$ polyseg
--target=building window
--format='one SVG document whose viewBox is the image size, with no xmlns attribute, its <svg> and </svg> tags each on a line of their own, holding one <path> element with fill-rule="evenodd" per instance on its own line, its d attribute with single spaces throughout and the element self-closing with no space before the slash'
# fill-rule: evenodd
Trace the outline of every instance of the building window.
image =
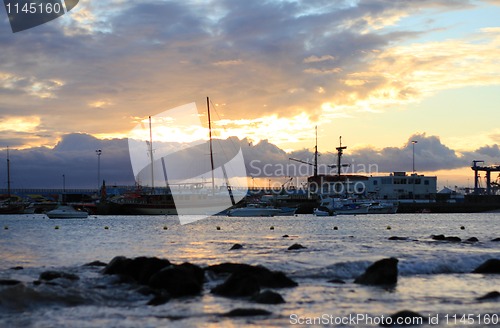
<svg viewBox="0 0 500 328">
<path fill-rule="evenodd" d="M 429 185 L 429 180 L 424 180 L 424 185 Z"/>
<path fill-rule="evenodd" d="M 373 183 L 373 185 L 378 185 L 378 181 L 376 180 L 374 180 Z"/>
</svg>

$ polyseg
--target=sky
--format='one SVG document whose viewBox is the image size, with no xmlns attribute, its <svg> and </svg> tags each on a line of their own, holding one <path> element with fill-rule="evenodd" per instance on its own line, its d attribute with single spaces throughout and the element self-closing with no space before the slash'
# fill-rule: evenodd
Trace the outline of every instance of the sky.
<svg viewBox="0 0 500 328">
<path fill-rule="evenodd" d="M 195 101 L 202 125 L 207 126 L 206 97 L 210 96 L 214 111 L 212 116 L 214 136 L 223 140 L 235 136 L 246 154 L 247 170 L 252 159 L 287 164 L 289 156 L 311 159 L 317 126 L 320 161 L 332 164 L 340 135 L 346 147 L 344 160 L 354 165 L 377 164 L 380 172 L 411 171 L 414 139 L 416 171 L 438 176 L 439 185 L 471 185 L 471 160 L 484 160 L 488 164 L 500 163 L 500 128 L 495 114 L 500 98 L 500 0 L 387 1 L 382 0 L 234 1 L 162 1 L 82 0 L 72 11 L 57 19 L 26 31 L 12 33 L 4 7 L 0 11 L 0 149 L 9 147 L 15 174 L 14 187 L 42 187 L 60 184 L 61 175 L 74 176 L 73 186 L 93 186 L 96 172 L 96 147 L 102 148 L 102 175 L 118 183 L 134 183 L 126 141 L 132 129 L 149 116 Z M 208 136 L 166 124 L 161 135 L 181 143 Z M 0 160 L 1 184 L 5 183 L 5 163 Z"/>
</svg>

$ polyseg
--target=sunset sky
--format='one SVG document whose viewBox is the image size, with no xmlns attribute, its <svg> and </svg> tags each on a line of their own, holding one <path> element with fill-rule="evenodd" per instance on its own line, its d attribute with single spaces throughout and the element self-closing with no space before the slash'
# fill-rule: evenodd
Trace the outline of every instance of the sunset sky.
<svg viewBox="0 0 500 328">
<path fill-rule="evenodd" d="M 485 159 L 489 165 L 500 161 L 500 129 L 497 112 L 500 101 L 500 0 L 466 1 L 433 0 L 409 1 L 357 0 L 259 1 L 161 1 L 81 0 L 77 7 L 62 17 L 39 27 L 13 34 L 3 7 L 0 12 L 0 147 L 29 151 L 44 146 L 52 150 L 65 135 L 75 133 L 88 134 L 99 139 L 123 139 L 142 119 L 175 107 L 196 101 L 201 121 L 206 124 L 205 98 L 209 95 L 216 108 L 214 116 L 215 135 L 221 138 L 235 136 L 256 144 L 264 140 L 288 152 L 314 148 L 314 126 L 318 126 L 319 150 L 324 153 L 335 151 L 340 135 L 348 148 L 345 155 L 372 161 L 396 149 L 407 155 L 413 140 L 417 140 L 418 170 L 466 185 L 473 175 L 468 165 L 473 159 Z M 192 141 L 194 135 L 176 131 L 175 141 Z M 439 165 L 426 165 L 445 157 Z M 405 168 L 411 169 L 405 156 Z"/>
</svg>

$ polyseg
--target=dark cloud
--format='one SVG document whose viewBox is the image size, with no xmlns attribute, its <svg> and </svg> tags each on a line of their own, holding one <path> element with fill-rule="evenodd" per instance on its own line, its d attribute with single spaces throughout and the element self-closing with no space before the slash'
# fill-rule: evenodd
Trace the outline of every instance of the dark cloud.
<svg viewBox="0 0 500 328">
<path fill-rule="evenodd" d="M 94 134 L 128 130 L 131 117 L 144 116 L 210 95 L 214 99 L 230 105 L 224 113 L 228 118 L 255 118 L 271 112 L 284 116 L 292 116 L 306 109 L 313 117 L 321 112 L 320 105 L 326 101 L 344 102 L 345 94 L 354 90 L 361 96 L 388 81 L 372 79 L 362 87 L 347 87 L 342 82 L 350 73 L 358 71 L 367 65 L 367 58 L 372 50 L 382 49 L 393 42 L 407 40 L 422 32 L 405 30 L 382 34 L 372 29 L 369 19 L 382 20 L 399 15 L 438 7 L 452 11 L 470 6 L 471 1 L 345 1 L 254 1 L 168 2 L 146 1 L 119 4 L 112 2 L 81 3 L 67 17 L 21 33 L 11 34 L 5 19 L 1 24 L 0 41 L 2 48 L 0 55 L 0 72 L 14 75 L 13 82 L 8 88 L 0 81 L 0 94 L 8 94 L 15 98 L 16 106 L 4 99 L 0 100 L 0 110 L 4 113 L 36 114 L 42 116 L 43 128 L 61 135 L 78 131 Z M 91 22 L 66 20 L 72 15 L 78 16 L 78 10 L 84 10 Z M 332 56 L 332 60 L 317 62 L 303 61 L 310 56 Z M 41 99 L 33 91 L 40 87 L 51 97 Z M 100 110 L 91 106 L 97 101 L 107 101 L 108 105 Z M 323 93 L 319 95 L 317 89 L 322 87 Z M 225 62 L 233 65 L 214 65 Z"/>
<path fill-rule="evenodd" d="M 134 181 L 128 153 L 127 140 L 99 140 L 86 134 L 74 134 L 65 136 L 54 149 L 42 147 L 23 150 L 10 150 L 12 188 L 47 188 L 51 187 L 62 188 L 62 175 L 65 174 L 66 188 L 97 188 L 97 157 L 95 150 L 102 149 L 101 162 L 101 177 L 106 180 L 108 184 L 133 185 Z M 0 170 L 3 182 L 6 186 L 6 161 L 0 161 Z"/>
<path fill-rule="evenodd" d="M 85 134 L 71 134 L 66 136 L 53 148 L 34 148 L 23 150 L 10 150 L 12 188 L 62 188 L 62 174 L 66 176 L 66 187 L 71 188 L 95 188 L 97 184 L 97 156 L 95 150 L 101 149 L 101 177 L 110 185 L 131 185 L 135 183 L 129 156 L 127 139 L 100 140 Z M 412 136 L 400 147 L 389 147 L 381 149 L 372 149 L 368 148 L 345 151 L 342 162 L 351 166 L 343 169 L 345 173 L 358 174 L 382 174 L 397 171 L 411 172 L 413 155 L 412 140 L 419 141 L 415 146 L 415 161 L 417 173 L 466 167 L 474 160 L 484 160 L 488 164 L 494 164 L 500 160 L 500 150 L 497 145 L 481 147 L 475 151 L 459 155 L 441 142 L 438 137 L 417 134 Z M 217 168 L 232 159 L 241 148 L 244 157 L 248 176 L 253 177 L 270 177 L 307 176 L 313 173 L 312 166 L 291 161 L 289 157 L 312 163 L 314 159 L 314 149 L 305 149 L 288 153 L 265 140 L 254 145 L 247 139 L 230 138 L 225 140 L 214 140 L 214 163 Z M 202 175 L 210 170 L 209 143 L 203 143 L 186 151 L 177 152 L 168 159 L 179 165 L 188 172 Z M 336 153 L 321 153 L 319 159 L 319 173 L 336 174 L 337 169 L 328 166 L 337 163 Z M 6 185 L 6 161 L 0 161 L 1 182 Z M 176 149 L 183 149 L 181 144 L 169 144 Z M 147 184 L 145 174 L 140 182 Z M 155 149 L 159 149 L 163 146 L 156 142 Z"/>
</svg>

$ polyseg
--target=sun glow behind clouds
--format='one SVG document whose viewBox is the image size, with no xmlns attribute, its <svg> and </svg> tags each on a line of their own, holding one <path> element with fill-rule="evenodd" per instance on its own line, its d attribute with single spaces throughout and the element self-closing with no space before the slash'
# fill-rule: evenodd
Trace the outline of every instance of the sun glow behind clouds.
<svg viewBox="0 0 500 328">
<path fill-rule="evenodd" d="M 0 131 L 12 131 L 26 133 L 33 133 L 37 132 L 37 129 L 40 125 L 41 121 L 40 117 L 36 116 L 25 117 L 17 116 L 12 116 L 10 117 L 2 118 L 0 122 Z"/>
</svg>

